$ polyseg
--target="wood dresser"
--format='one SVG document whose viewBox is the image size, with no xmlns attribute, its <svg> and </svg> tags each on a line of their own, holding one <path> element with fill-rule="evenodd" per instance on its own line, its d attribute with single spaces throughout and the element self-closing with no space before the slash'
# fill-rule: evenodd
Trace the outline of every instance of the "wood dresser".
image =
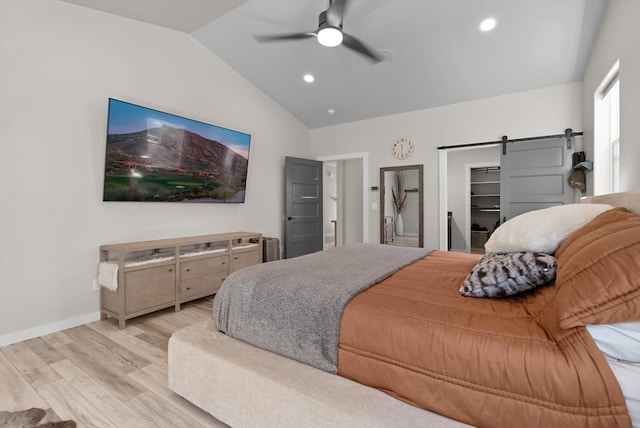
<svg viewBox="0 0 640 428">
<path fill-rule="evenodd" d="M 211 295 L 217 291 L 228 274 L 244 267 L 262 263 L 262 237 L 261 233 L 241 232 L 227 233 L 147 241 L 110 244 L 100 246 L 100 263 L 109 265 L 99 267 L 111 269 L 114 274 L 114 292 L 104 286 L 100 287 L 100 303 L 101 319 L 113 317 L 118 319 L 120 329 L 125 328 L 125 324 L 128 319 L 172 306 L 179 312 L 181 303 Z"/>
</svg>

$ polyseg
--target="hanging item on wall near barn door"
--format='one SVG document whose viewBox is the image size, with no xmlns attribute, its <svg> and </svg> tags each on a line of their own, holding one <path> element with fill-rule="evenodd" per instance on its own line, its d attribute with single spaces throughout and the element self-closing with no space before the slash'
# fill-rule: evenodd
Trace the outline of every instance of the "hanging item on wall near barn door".
<svg viewBox="0 0 640 428">
<path fill-rule="evenodd" d="M 586 193 L 586 173 L 593 169 L 593 165 L 591 161 L 585 161 L 585 152 L 581 151 L 582 152 L 576 152 L 572 154 L 573 171 L 569 179 L 571 186 L 577 189 L 582 193 Z"/>
</svg>

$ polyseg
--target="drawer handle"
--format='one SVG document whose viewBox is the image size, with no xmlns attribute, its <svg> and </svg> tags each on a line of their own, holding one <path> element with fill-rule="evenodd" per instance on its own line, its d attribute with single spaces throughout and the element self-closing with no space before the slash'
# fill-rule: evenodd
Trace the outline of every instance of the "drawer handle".
<svg viewBox="0 0 640 428">
<path fill-rule="evenodd" d="M 220 263 L 223 265 L 227 263 L 225 262 Z"/>
<path fill-rule="evenodd" d="M 174 270 L 172 269 L 168 269 L 169 272 L 172 272 Z"/>
<path fill-rule="evenodd" d="M 191 289 L 190 287 L 186 287 L 186 289 L 187 291 Z"/>
<path fill-rule="evenodd" d="M 237 260 L 238 259 L 237 255 L 235 258 L 234 256 L 234 260 Z"/>
<path fill-rule="evenodd" d="M 186 269 L 186 272 L 190 272 L 190 269 Z"/>
</svg>

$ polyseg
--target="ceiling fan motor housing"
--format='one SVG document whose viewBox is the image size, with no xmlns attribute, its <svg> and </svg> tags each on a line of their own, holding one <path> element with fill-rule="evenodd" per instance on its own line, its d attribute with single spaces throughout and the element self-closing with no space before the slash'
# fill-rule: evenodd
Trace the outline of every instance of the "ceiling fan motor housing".
<svg viewBox="0 0 640 428">
<path fill-rule="evenodd" d="M 316 33 L 318 41 L 322 46 L 333 47 L 340 45 L 343 41 L 342 24 L 336 25 L 329 21 L 327 11 L 322 11 L 319 16 L 319 25 Z"/>
<path fill-rule="evenodd" d="M 319 17 L 318 32 L 323 29 L 325 28 L 329 28 L 329 27 L 338 29 L 338 30 L 342 31 L 342 23 L 333 23 L 329 22 L 327 11 L 324 11 L 320 13 Z"/>
</svg>

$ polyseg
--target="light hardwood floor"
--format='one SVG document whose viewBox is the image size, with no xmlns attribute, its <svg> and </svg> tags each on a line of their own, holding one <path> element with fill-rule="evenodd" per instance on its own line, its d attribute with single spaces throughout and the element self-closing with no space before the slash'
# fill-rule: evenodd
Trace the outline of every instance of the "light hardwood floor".
<svg viewBox="0 0 640 428">
<path fill-rule="evenodd" d="M 416 236 L 402 236 L 394 235 L 392 241 L 386 243 L 389 245 L 408 247 L 419 247 L 419 238 Z"/>
<path fill-rule="evenodd" d="M 72 419 L 81 427 L 121 427 L 125 428 L 152 427 L 223 427 L 227 426 L 169 390 L 167 386 L 167 347 L 169 338 L 174 331 L 210 318 L 212 313 L 212 298 L 206 298 L 182 305 L 181 312 L 174 312 L 172 308 L 130 320 L 125 330 L 119 330 L 115 319 L 99 321 L 0 348 L 0 410 L 14 411 L 37 407 L 48 410 L 43 422 Z"/>
</svg>

